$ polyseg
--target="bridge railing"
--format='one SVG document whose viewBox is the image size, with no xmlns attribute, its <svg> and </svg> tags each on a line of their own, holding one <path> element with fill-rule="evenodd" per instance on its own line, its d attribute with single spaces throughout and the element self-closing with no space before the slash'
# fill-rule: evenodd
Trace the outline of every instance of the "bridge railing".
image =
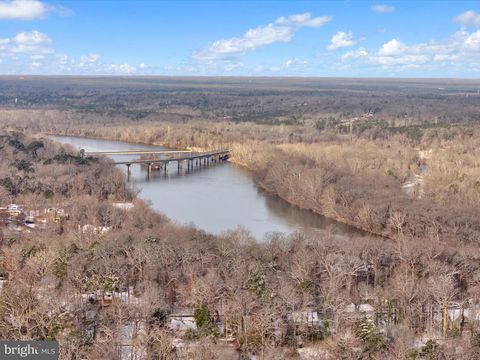
<svg viewBox="0 0 480 360">
<path fill-rule="evenodd" d="M 118 161 L 114 164 L 143 164 L 164 162 L 173 161 L 177 161 L 190 160 L 207 157 L 221 155 L 226 155 L 230 153 L 230 149 L 221 149 L 219 150 L 215 150 L 207 152 L 199 152 L 181 153 L 183 154 L 178 153 L 172 154 L 168 156 L 163 158 L 153 159 L 144 159 L 128 160 Z"/>
</svg>

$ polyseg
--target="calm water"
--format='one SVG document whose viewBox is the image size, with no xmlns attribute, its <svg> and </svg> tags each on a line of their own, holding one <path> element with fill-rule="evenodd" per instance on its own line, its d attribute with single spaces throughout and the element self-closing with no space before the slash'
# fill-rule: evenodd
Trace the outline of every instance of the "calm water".
<svg viewBox="0 0 480 360">
<path fill-rule="evenodd" d="M 248 230 L 260 241 L 266 233 L 273 232 L 290 233 L 297 230 L 310 231 L 323 231 L 327 228 L 332 229 L 339 236 L 346 236 L 360 232 L 348 226 L 298 208 L 291 205 L 276 196 L 267 193 L 257 187 L 247 171 L 227 162 L 221 162 L 206 168 L 196 169 L 190 173 L 178 174 L 176 163 L 171 163 L 167 176 L 155 170 L 148 180 L 146 168 L 142 168 L 138 165 L 132 165 L 130 181 L 140 192 L 139 196 L 150 203 L 153 208 L 179 223 L 188 223 L 212 233 L 217 234 L 240 226 Z M 53 136 L 54 140 L 87 151 L 106 151 L 163 149 L 161 147 L 127 143 L 118 141 L 100 140 L 76 137 Z M 110 157 L 119 161 L 138 157 L 138 155 L 115 155 Z M 122 170 L 126 172 L 126 165 L 119 165 Z"/>
</svg>

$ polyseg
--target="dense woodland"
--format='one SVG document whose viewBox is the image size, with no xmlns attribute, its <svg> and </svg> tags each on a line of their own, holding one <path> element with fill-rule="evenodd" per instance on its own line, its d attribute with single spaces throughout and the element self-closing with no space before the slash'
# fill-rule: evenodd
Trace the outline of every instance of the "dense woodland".
<svg viewBox="0 0 480 360">
<path fill-rule="evenodd" d="M 283 80 L 272 90 L 271 80 L 255 79 L 251 88 L 258 102 L 271 103 L 276 110 L 278 98 L 296 101 L 299 92 L 311 91 L 309 103 L 327 101 L 324 86 L 335 92 L 336 110 L 329 114 L 318 108 L 306 111 L 294 122 L 260 122 L 251 114 L 243 121 L 217 112 L 237 106 L 235 96 L 243 96 L 240 107 L 257 111 L 245 92 L 245 80 L 148 80 L 131 78 L 116 90 L 87 78 L 73 84 L 64 79 L 55 84 L 30 78 L 21 88 L 25 96 L 51 91 L 42 105 L 31 100 L 15 108 L 7 100 L 19 81 L 10 79 L 3 87 L 5 104 L 0 111 L 7 132 L 0 139 L 0 206 L 14 202 L 31 207 L 62 206 L 70 215 L 68 220 L 43 229 L 23 231 L 5 225 L 1 228 L 0 272 L 9 280 L 0 292 L 0 336 L 7 338 L 59 339 L 64 359 L 118 359 L 125 325 L 135 329 L 134 346 L 151 359 L 249 359 L 253 356 L 266 359 L 472 359 L 480 358 L 480 212 L 478 205 L 480 194 L 479 126 L 474 123 L 479 109 L 474 82 L 413 81 L 330 80 L 320 85 L 319 81 Z M 217 237 L 197 229 L 175 225 L 137 199 L 120 172 L 107 159 L 81 158 L 71 150 L 35 135 L 40 132 L 88 136 L 181 147 L 212 148 L 231 147 L 233 163 L 248 168 L 259 185 L 295 205 L 366 230 L 371 236 L 355 236 L 349 240 L 327 235 L 273 234 L 260 244 L 245 230 L 233 230 Z M 155 116 L 134 119 L 120 110 L 118 117 L 107 112 L 127 101 L 165 98 L 190 108 L 189 102 L 203 94 L 202 111 L 178 118 L 156 114 L 162 107 L 154 102 Z M 407 107 L 418 111 L 407 114 L 411 122 L 397 123 L 395 105 L 342 112 L 368 95 L 376 103 L 381 95 L 396 97 L 398 109 Z M 82 301 L 82 295 L 94 291 L 120 291 L 132 287 L 135 302 L 114 301 L 107 307 Z M 198 329 L 180 335 L 168 329 L 166 318 L 180 309 L 193 309 Z M 310 327 L 297 314 L 319 313 L 319 323 Z M 91 90 L 93 112 L 87 116 L 79 106 Z M 132 201 L 136 207 L 127 211 L 114 207 L 113 202 Z M 86 225 L 110 229 L 104 233 L 78 231 Z M 410 193 L 402 187 L 412 179 L 417 179 Z M 429 94 L 441 87 L 446 93 L 437 98 Z M 95 109 L 101 97 L 109 110 Z M 347 124 L 341 122 L 354 114 L 360 118 Z M 144 94 L 161 92 L 165 95 L 149 98 Z M 430 110 L 423 112 L 422 103 L 431 102 Z"/>
<path fill-rule="evenodd" d="M 0 81 L 0 106 L 6 109 L 41 110 L 56 118 L 60 116 L 70 118 L 75 122 L 87 122 L 94 117 L 100 121 L 108 122 L 121 120 L 163 120 L 179 122 L 200 119 L 215 121 L 230 120 L 237 122 L 247 121 L 262 124 L 302 125 L 306 122 L 315 121 L 319 127 L 337 127 L 339 122 L 368 116 L 367 126 L 378 124 L 385 128 L 435 123 L 450 123 L 480 120 L 478 110 L 480 82 L 474 80 L 374 79 L 298 78 L 246 78 L 164 77 L 105 77 L 13 77 L 1 76 Z"/>
</svg>

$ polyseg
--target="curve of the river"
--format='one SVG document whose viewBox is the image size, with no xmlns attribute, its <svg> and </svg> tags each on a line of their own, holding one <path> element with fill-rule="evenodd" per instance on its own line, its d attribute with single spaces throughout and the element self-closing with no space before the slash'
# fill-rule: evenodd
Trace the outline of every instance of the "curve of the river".
<svg viewBox="0 0 480 360">
<path fill-rule="evenodd" d="M 163 173 L 155 172 L 148 179 L 146 170 L 138 165 L 132 165 L 130 181 L 135 188 L 140 191 L 139 196 L 150 203 L 152 208 L 166 215 L 175 222 L 191 224 L 208 232 L 216 234 L 242 226 L 261 241 L 267 233 L 275 232 L 290 233 L 296 231 L 329 231 L 338 236 L 349 237 L 353 234 L 364 234 L 360 231 L 346 225 L 291 205 L 285 201 L 260 189 L 253 181 L 248 171 L 226 162 L 221 162 L 216 165 L 195 170 L 189 173 L 178 174 L 175 164 L 171 164 L 167 177 Z M 102 151 L 159 150 L 161 147 L 115 141 L 65 136 L 52 136 L 51 138 L 61 143 L 91 152 Z M 118 161 L 137 158 L 138 155 L 115 155 L 111 158 Z M 119 165 L 125 173 L 127 167 Z"/>
</svg>

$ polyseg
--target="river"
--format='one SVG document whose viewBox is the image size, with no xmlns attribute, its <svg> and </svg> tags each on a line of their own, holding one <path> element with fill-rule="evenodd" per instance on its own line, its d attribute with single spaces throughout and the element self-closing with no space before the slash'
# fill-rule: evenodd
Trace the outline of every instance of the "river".
<svg viewBox="0 0 480 360">
<path fill-rule="evenodd" d="M 132 164 L 129 182 L 140 192 L 139 197 L 147 201 L 153 209 L 164 214 L 176 223 L 191 224 L 210 233 L 217 234 L 240 227 L 249 231 L 258 241 L 262 241 L 267 233 L 280 232 L 288 234 L 298 230 L 309 232 L 331 231 L 337 236 L 348 237 L 354 234 L 364 234 L 349 226 L 293 206 L 276 196 L 265 192 L 255 184 L 248 171 L 227 162 L 220 163 L 178 175 L 176 163 L 171 164 L 167 176 L 160 172 L 154 172 L 148 179 L 146 169 Z M 88 151 L 162 150 L 162 147 L 128 143 L 119 141 L 103 140 L 78 137 L 52 136 L 55 141 Z M 138 158 L 138 155 L 112 155 L 112 159 L 119 161 Z M 126 172 L 126 165 L 119 165 L 122 171 Z"/>
</svg>

